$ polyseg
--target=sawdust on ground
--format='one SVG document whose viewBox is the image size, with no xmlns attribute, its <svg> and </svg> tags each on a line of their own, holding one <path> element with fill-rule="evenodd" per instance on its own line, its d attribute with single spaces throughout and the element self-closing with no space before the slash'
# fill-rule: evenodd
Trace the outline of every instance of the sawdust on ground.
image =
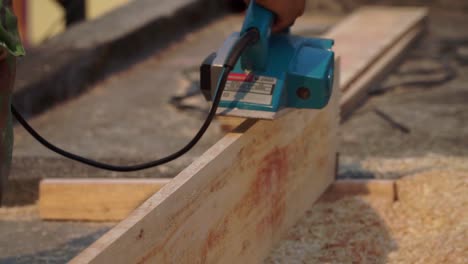
<svg viewBox="0 0 468 264">
<path fill-rule="evenodd" d="M 38 207 L 35 205 L 26 205 L 28 206 L 14 207 L 4 207 L 0 208 L 0 221 L 25 221 L 38 219 Z"/>
<path fill-rule="evenodd" d="M 468 170 L 434 170 L 402 178 L 397 183 L 399 200 L 391 204 L 357 197 L 348 197 L 335 202 L 321 202 L 315 205 L 286 236 L 268 258 L 265 263 L 468 263 Z"/>
</svg>

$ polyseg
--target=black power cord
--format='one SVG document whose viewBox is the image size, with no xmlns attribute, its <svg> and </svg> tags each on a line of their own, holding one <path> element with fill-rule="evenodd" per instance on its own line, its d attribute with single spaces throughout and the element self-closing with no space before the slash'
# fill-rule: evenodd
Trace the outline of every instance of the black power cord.
<svg viewBox="0 0 468 264">
<path fill-rule="evenodd" d="M 207 117 L 200 129 L 188 144 L 176 152 L 165 157 L 152 161 L 140 164 L 124 166 L 113 165 L 104 163 L 77 155 L 62 149 L 51 143 L 43 137 L 34 129 L 28 123 L 16 109 L 12 104 L 11 106 L 11 111 L 20 124 L 39 142 L 44 146 L 50 150 L 65 157 L 90 166 L 111 171 L 124 172 L 138 171 L 155 167 L 167 163 L 176 159 L 188 152 L 193 146 L 195 146 L 207 130 L 216 114 L 227 79 L 229 74 L 235 65 L 242 53 L 245 49 L 259 40 L 259 32 L 255 29 L 250 29 L 237 40 L 233 47 L 225 62 L 223 73 L 218 81 L 216 92 L 211 108 Z"/>
</svg>

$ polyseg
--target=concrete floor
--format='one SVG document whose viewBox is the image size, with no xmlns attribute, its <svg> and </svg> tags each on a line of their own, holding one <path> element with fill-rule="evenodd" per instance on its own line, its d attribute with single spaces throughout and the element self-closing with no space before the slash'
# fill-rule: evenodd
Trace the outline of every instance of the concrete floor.
<svg viewBox="0 0 468 264">
<path fill-rule="evenodd" d="M 468 165 L 468 69 L 459 51 L 464 46 L 468 46 L 468 33 L 461 25 L 468 25 L 468 14 L 432 10 L 429 33 L 410 52 L 403 62 L 375 92 L 385 90 L 385 93 L 373 97 L 346 122 L 342 126 L 342 133 L 340 177 L 376 177 L 381 178 L 398 177 L 416 171 L 426 170 L 438 166 L 452 166 L 464 168 Z M 176 45 L 166 53 L 149 59 L 104 81 L 88 93 L 77 99 L 59 106 L 33 120 L 32 124 L 46 136 L 60 145 L 87 155 L 113 161 L 137 162 L 159 156 L 177 148 L 191 137 L 200 124 L 202 116 L 198 111 L 182 112 L 167 103 L 177 91 L 186 89 L 187 81 L 180 70 L 196 67 L 205 56 L 216 48 L 225 36 L 238 27 L 240 18 L 232 17 L 213 24 L 199 32 L 189 35 L 183 43 Z M 14 220 L 8 212 L 4 214 L 0 213 L 0 263 L 61 263 L 75 254 L 109 228 L 109 224 L 94 225 L 75 223 L 42 223 L 36 217 Z M 41 177 L 61 177 L 65 176 L 84 177 L 104 176 L 119 177 L 115 174 L 107 174 L 68 163 L 40 147 L 20 128 L 16 128 L 16 139 L 13 177 L 26 177 L 33 173 Z M 174 164 L 139 174 L 129 174 L 128 177 L 173 176 L 219 138 L 222 133 L 215 124 L 196 149 Z M 405 134 L 374 113 L 376 107 L 410 130 Z M 333 19 L 322 23 L 305 18 L 301 21 L 314 22 L 325 26 L 334 23 Z M 435 83 L 450 74 L 448 81 Z M 39 235 L 45 231 L 46 240 Z M 404 166 L 393 166 L 397 164 L 411 164 Z"/>
</svg>

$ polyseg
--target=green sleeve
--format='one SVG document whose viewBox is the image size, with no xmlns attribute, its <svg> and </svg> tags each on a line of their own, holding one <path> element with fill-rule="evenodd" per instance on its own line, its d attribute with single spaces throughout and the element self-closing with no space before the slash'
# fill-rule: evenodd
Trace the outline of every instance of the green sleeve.
<svg viewBox="0 0 468 264">
<path fill-rule="evenodd" d="M 17 26 L 17 21 L 16 17 L 9 7 L 8 2 L 11 1 L 4 0 L 0 0 L 0 47 L 9 52 L 10 55 L 15 56 L 22 56 L 26 53 L 22 45 Z"/>
<path fill-rule="evenodd" d="M 15 16 L 9 8 L 11 0 L 0 0 L 0 205 L 2 200 L 3 189 L 6 184 L 12 158 L 13 138 L 13 132 L 12 117 L 10 109 L 12 95 L 15 77 L 16 65 L 16 57 L 21 56 L 25 54 L 17 29 L 17 21 Z"/>
</svg>

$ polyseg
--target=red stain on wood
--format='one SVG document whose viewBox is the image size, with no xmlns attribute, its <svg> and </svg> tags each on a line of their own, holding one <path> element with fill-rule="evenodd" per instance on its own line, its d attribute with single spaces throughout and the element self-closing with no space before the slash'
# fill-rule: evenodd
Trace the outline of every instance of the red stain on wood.
<svg viewBox="0 0 468 264">
<path fill-rule="evenodd" d="M 318 166 L 319 170 L 321 170 L 325 169 L 328 164 L 329 164 L 328 160 L 328 156 L 324 155 L 320 155 L 322 156 L 318 157 L 317 162 L 317 168 Z"/>
<path fill-rule="evenodd" d="M 249 247 L 250 247 L 250 243 L 251 244 L 249 240 L 244 240 L 242 244 L 241 255 L 244 255 Z"/>
<path fill-rule="evenodd" d="M 168 258 L 168 252 L 164 249 L 170 244 L 169 242 L 174 236 L 179 229 L 183 224 L 185 220 L 191 217 L 194 213 L 199 205 L 197 198 L 195 198 L 193 202 L 186 204 L 172 215 L 168 217 L 170 223 L 167 227 L 167 233 L 160 243 L 155 244 L 157 245 L 152 246 L 148 253 L 141 257 L 137 263 L 140 264 L 147 263 L 151 261 L 151 259 L 158 255 L 162 255 L 165 260 Z M 165 261 L 166 263 L 170 261 Z"/>
<path fill-rule="evenodd" d="M 208 248 L 212 248 L 217 245 L 220 241 L 224 239 L 228 231 L 228 221 L 226 218 L 221 225 L 216 229 L 211 231 L 208 236 L 207 243 L 206 243 Z"/>
<path fill-rule="evenodd" d="M 253 210 L 259 210 L 269 206 L 274 207 L 271 214 L 272 216 L 281 214 L 281 203 L 284 203 L 285 185 L 288 175 L 288 150 L 287 146 L 282 148 L 275 148 L 262 158 L 259 163 L 253 182 L 251 183 L 248 191 L 246 194 L 237 205 L 234 210 L 235 215 L 240 218 L 248 216 Z"/>
<path fill-rule="evenodd" d="M 209 252 L 217 246 L 221 245 L 223 241 L 226 237 L 227 236 L 229 223 L 228 222 L 228 218 L 225 218 L 223 222 L 209 232 L 206 240 L 202 248 L 201 257 L 201 262 L 204 263 L 208 260 L 207 259 Z"/>
<path fill-rule="evenodd" d="M 210 191 L 211 193 L 216 192 L 222 189 L 226 184 L 228 179 L 227 180 L 227 176 L 222 176 L 227 174 L 226 173 L 225 171 L 219 174 L 222 175 L 216 179 L 211 185 L 210 187 Z"/>
<path fill-rule="evenodd" d="M 263 216 L 255 224 L 255 228 L 259 235 L 263 235 L 265 232 L 272 231 L 281 224 L 284 218 L 286 206 L 285 195 L 289 167 L 288 154 L 288 147 L 283 148 L 275 148 L 262 158 L 259 163 L 255 176 L 247 192 L 230 213 L 227 214 L 221 223 L 209 231 L 201 250 L 201 261 L 205 262 L 208 258 L 209 253 L 213 251 L 216 247 L 223 246 L 224 241 L 229 234 L 228 229 L 231 220 L 239 219 L 247 217 L 251 213 L 257 211 Z M 251 241 L 244 241 L 240 249 L 240 253 L 245 252 L 250 247 Z M 245 151 L 240 151 L 245 154 Z"/>
<path fill-rule="evenodd" d="M 261 221 L 257 224 L 257 233 L 262 234 L 269 231 L 274 231 L 276 227 L 277 227 L 283 223 L 285 212 L 286 207 L 284 202 L 280 202 L 279 204 L 273 204 L 272 207 L 265 217 L 263 217 Z"/>
<path fill-rule="evenodd" d="M 264 157 L 261 160 L 254 179 L 246 195 L 238 205 L 235 210 L 239 215 L 239 217 L 245 217 L 254 210 L 265 210 L 262 208 L 267 208 L 267 212 L 265 212 L 263 217 L 257 224 L 256 228 L 257 232 L 262 233 L 268 230 L 272 230 L 276 226 L 280 225 L 283 220 L 286 206 L 285 201 L 286 187 L 289 167 L 288 156 L 288 147 L 282 148 L 275 148 Z"/>
<path fill-rule="evenodd" d="M 287 148 L 276 148 L 262 159 L 261 165 L 257 171 L 257 178 L 253 185 L 256 193 L 255 198 L 257 204 L 262 198 L 266 200 L 267 205 L 269 209 L 265 215 L 257 225 L 257 232 L 262 233 L 273 229 L 281 224 L 284 218 L 286 206 L 285 202 L 286 188 L 289 167 L 288 156 L 288 152 Z"/>
<path fill-rule="evenodd" d="M 208 257 L 212 260 L 217 258 L 216 252 L 218 252 L 219 247 L 223 247 L 229 234 L 230 220 L 234 221 L 247 217 L 254 212 L 258 212 L 261 217 L 253 224 L 258 235 L 262 236 L 268 233 L 273 232 L 281 225 L 284 220 L 286 207 L 286 195 L 289 167 L 290 165 L 288 152 L 292 150 L 289 146 L 280 148 L 276 147 L 259 160 L 244 158 L 245 163 L 240 165 L 252 167 L 258 167 L 255 173 L 254 178 L 250 184 L 247 192 L 237 204 L 215 227 L 208 231 L 207 235 L 204 242 L 200 248 L 200 258 L 201 262 L 207 261 Z M 190 217 L 194 210 L 194 203 L 190 203 L 179 210 L 171 217 L 174 221 L 163 243 L 153 247 L 151 251 L 144 257 L 140 260 L 140 264 L 146 262 L 159 253 L 170 238 L 176 231 L 184 218 Z M 224 187 L 226 180 L 223 176 L 209 188 L 210 192 L 218 191 Z M 244 242 L 239 250 L 240 253 L 245 252 L 251 246 L 251 241 Z M 247 155 L 248 149 L 241 151 L 242 155 Z"/>
<path fill-rule="evenodd" d="M 142 264 L 150 262 L 150 260 L 154 257 L 159 253 L 163 252 L 164 256 L 164 260 L 165 258 L 166 260 L 167 256 L 164 252 L 164 247 L 168 242 L 170 238 L 174 235 L 177 230 L 177 228 L 172 228 L 170 232 L 164 239 L 162 243 L 159 243 L 154 246 L 150 249 L 148 253 L 141 257 L 136 263 L 138 264 Z M 138 238 L 137 241 L 139 240 Z"/>
</svg>

